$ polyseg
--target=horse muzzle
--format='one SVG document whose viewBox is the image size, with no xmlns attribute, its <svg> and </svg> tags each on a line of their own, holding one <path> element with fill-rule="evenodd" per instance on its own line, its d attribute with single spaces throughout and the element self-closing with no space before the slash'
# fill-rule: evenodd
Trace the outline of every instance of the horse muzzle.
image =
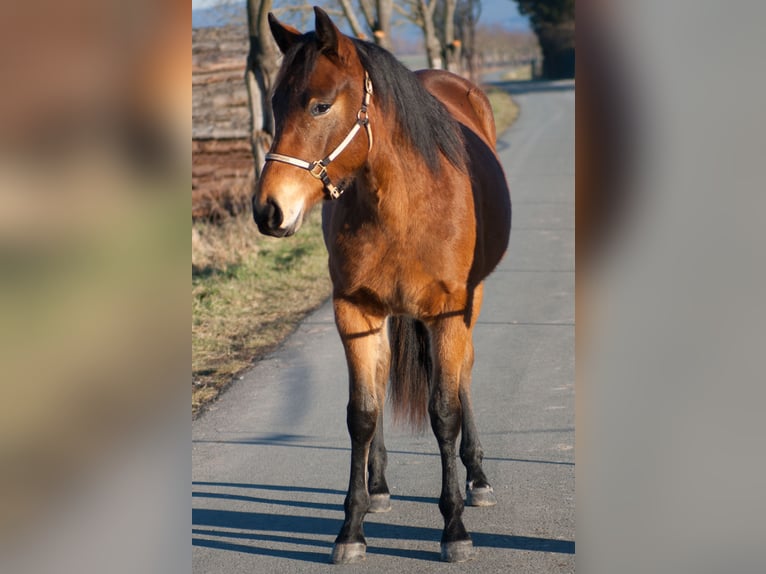
<svg viewBox="0 0 766 574">
<path fill-rule="evenodd" d="M 280 229 L 283 219 L 283 212 L 277 203 L 269 198 L 266 202 L 260 205 L 255 196 L 253 199 L 253 214 L 255 222 L 260 232 L 265 235 L 281 237 L 286 234 L 284 229 Z"/>
<path fill-rule="evenodd" d="M 303 211 L 301 207 L 297 209 L 285 220 L 285 215 L 283 210 L 277 202 L 269 198 L 262 204 L 257 200 L 257 196 L 253 197 L 253 212 L 254 220 L 259 230 L 262 234 L 276 237 L 287 237 L 292 235 L 297 232 L 301 225 L 303 220 Z"/>
</svg>

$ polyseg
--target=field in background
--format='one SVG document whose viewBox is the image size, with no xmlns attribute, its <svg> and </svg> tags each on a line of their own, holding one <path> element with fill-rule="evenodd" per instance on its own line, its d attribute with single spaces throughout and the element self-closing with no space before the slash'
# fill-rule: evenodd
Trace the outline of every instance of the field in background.
<svg viewBox="0 0 766 574">
<path fill-rule="evenodd" d="M 500 77 L 504 81 L 525 81 L 532 80 L 534 76 L 533 71 L 533 64 L 530 63 L 511 67 Z"/>
</svg>

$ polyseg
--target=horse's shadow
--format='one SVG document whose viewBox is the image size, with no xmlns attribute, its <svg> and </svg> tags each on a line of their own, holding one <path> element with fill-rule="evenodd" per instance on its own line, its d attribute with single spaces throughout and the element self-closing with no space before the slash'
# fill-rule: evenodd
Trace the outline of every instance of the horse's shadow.
<svg viewBox="0 0 766 574">
<path fill-rule="evenodd" d="M 192 544 L 196 546 L 319 563 L 328 562 L 333 539 L 342 525 L 342 506 L 338 504 L 320 503 L 296 499 L 288 500 L 214 492 L 195 491 L 193 497 L 239 500 L 257 503 L 282 505 L 308 509 L 339 510 L 339 519 L 312 516 L 199 508 L 192 509 Z M 435 549 L 441 536 L 441 529 L 366 521 L 364 528 L 368 543 L 367 553 L 431 561 L 439 561 L 439 553 L 413 549 L 377 547 L 372 541 L 377 538 L 399 540 L 433 541 Z M 477 532 L 471 532 L 475 547 L 483 547 L 574 554 L 575 549 L 573 541 Z M 195 487 L 203 486 L 230 487 L 327 494 L 342 496 L 346 493 L 338 490 L 269 485 L 254 485 L 196 482 Z M 257 543 L 284 543 L 315 548 L 320 551 L 287 550 L 271 548 Z M 436 499 L 393 495 L 392 499 L 434 504 Z"/>
</svg>

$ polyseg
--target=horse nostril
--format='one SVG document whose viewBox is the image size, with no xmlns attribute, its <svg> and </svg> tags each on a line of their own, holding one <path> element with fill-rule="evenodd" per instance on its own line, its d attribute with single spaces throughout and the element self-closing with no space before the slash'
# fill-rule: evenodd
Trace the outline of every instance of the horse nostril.
<svg viewBox="0 0 766 574">
<path fill-rule="evenodd" d="M 269 198 L 265 200 L 265 203 L 261 204 L 254 199 L 253 202 L 253 214 L 255 222 L 262 233 L 270 235 L 279 228 L 283 221 L 283 213 L 280 207 L 274 200 Z"/>
<path fill-rule="evenodd" d="M 267 218 L 268 225 L 272 230 L 279 228 L 282 223 L 283 219 L 283 213 L 281 209 L 278 204 L 269 198 L 267 201 Z"/>
</svg>

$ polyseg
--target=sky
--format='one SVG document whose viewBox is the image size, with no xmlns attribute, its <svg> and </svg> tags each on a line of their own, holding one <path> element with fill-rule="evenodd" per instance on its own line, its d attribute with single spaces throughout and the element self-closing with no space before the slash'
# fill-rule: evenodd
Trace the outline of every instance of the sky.
<svg viewBox="0 0 766 574">
<path fill-rule="evenodd" d="M 500 24 L 509 29 L 515 30 L 524 29 L 529 29 L 528 21 L 526 17 L 522 16 L 518 13 L 517 4 L 511 0 L 482 0 L 482 9 L 479 22 L 487 25 L 496 24 Z M 218 0 L 192 0 L 192 8 L 194 9 L 207 7 L 216 4 Z"/>
</svg>

